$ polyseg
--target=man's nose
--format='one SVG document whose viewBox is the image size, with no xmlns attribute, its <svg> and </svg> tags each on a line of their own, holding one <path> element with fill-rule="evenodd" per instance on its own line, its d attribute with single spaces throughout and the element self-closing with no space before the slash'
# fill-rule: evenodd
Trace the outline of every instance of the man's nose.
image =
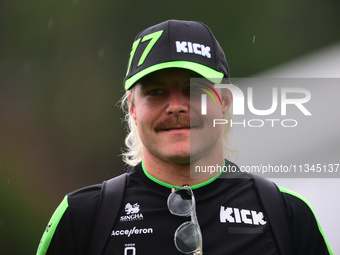
<svg viewBox="0 0 340 255">
<path fill-rule="evenodd" d="M 187 112 L 189 108 L 189 100 L 188 96 L 184 95 L 182 91 L 179 89 L 173 89 L 170 94 L 169 97 L 169 104 L 167 108 L 167 113 L 174 113 Z"/>
</svg>

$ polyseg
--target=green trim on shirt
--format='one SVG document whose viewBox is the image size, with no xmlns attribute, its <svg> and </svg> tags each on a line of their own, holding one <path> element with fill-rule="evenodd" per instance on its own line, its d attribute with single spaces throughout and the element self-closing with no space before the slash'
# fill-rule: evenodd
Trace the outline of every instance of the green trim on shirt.
<svg viewBox="0 0 340 255">
<path fill-rule="evenodd" d="M 41 239 L 36 255 L 45 255 L 47 251 L 60 220 L 68 207 L 68 199 L 67 195 L 66 195 L 63 200 L 55 211 L 51 218 Z"/>
<path fill-rule="evenodd" d="M 301 200 L 309 207 L 313 214 L 318 226 L 319 230 L 319 231 L 323 237 L 324 240 L 327 247 L 328 251 L 330 255 L 334 255 L 333 251 L 332 251 L 330 246 L 322 229 L 321 226 L 318 221 L 315 214 L 313 209 L 312 208 L 310 204 L 304 197 L 297 193 L 281 187 L 279 187 L 279 190 L 284 193 L 289 194 L 296 197 Z"/>
<path fill-rule="evenodd" d="M 145 175 L 151 180 L 160 185 L 170 188 L 177 188 L 175 189 L 181 188 L 180 186 L 176 186 L 159 180 L 153 176 L 146 170 L 144 165 L 144 161 L 142 161 L 142 167 Z M 204 182 L 191 186 L 191 189 L 196 189 L 205 186 L 209 184 L 218 178 L 222 173 L 222 171 L 221 171 L 215 175 L 215 176 L 208 180 Z M 224 159 L 224 165 L 222 166 L 225 166 L 225 161 Z"/>
</svg>

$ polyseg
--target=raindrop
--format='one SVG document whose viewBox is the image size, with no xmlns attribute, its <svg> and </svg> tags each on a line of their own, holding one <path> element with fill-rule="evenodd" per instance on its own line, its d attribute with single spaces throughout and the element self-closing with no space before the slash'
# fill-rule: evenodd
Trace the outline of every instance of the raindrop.
<svg viewBox="0 0 340 255">
<path fill-rule="evenodd" d="M 98 52 L 98 55 L 99 59 L 103 59 L 105 54 L 105 52 L 104 48 L 100 48 Z"/>
<path fill-rule="evenodd" d="M 32 70 L 32 64 L 31 60 L 27 60 L 24 64 L 24 72 L 26 73 L 30 73 Z"/>
<path fill-rule="evenodd" d="M 50 30 L 53 28 L 54 22 L 54 18 L 52 17 L 50 18 L 49 18 L 48 22 L 47 29 Z"/>
<path fill-rule="evenodd" d="M 254 45 L 255 41 L 255 35 L 253 35 L 253 40 L 252 42 Z"/>
</svg>

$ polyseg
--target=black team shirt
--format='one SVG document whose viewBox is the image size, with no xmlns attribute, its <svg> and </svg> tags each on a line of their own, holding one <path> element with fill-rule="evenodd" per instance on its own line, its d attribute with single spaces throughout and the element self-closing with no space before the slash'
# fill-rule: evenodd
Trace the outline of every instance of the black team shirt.
<svg viewBox="0 0 340 255">
<path fill-rule="evenodd" d="M 203 238 L 203 254 L 208 255 L 270 255 L 279 254 L 266 214 L 261 205 L 251 178 L 224 178 L 220 177 L 192 187 L 196 202 L 197 215 Z M 109 236 L 104 255 L 168 255 L 183 254 L 176 249 L 174 242 L 174 234 L 177 228 L 185 221 L 190 221 L 190 217 L 182 217 L 173 215 L 168 211 L 167 200 L 173 186 L 156 180 L 147 173 L 141 163 L 129 171 L 125 195 L 117 222 Z M 71 193 L 66 196 L 63 207 L 57 209 L 60 220 L 55 231 L 49 234 L 52 240 L 42 237 L 42 244 L 47 250 L 46 254 L 83 255 L 87 252 L 90 242 L 100 193 L 101 185 L 94 185 Z M 303 200 L 285 191 L 281 190 L 287 211 L 294 254 L 299 255 L 314 255 L 333 254 L 328 249 L 326 242 L 311 209 Z M 44 250 L 39 252 L 36 254 L 45 254 Z M 226 164 L 233 164 L 227 160 Z"/>
</svg>

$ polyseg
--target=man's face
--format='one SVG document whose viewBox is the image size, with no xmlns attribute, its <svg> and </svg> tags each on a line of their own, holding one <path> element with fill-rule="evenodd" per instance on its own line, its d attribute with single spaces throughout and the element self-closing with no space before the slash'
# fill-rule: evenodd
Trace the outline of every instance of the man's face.
<svg viewBox="0 0 340 255">
<path fill-rule="evenodd" d="M 190 163 L 190 156 L 204 155 L 209 150 L 214 149 L 217 143 L 221 142 L 221 128 L 212 128 L 212 118 L 221 118 L 224 113 L 222 107 L 216 107 L 213 102 L 208 101 L 208 109 L 211 109 L 208 115 L 201 116 L 201 103 L 198 90 L 191 90 L 190 83 L 190 78 L 197 77 L 196 73 L 183 69 L 166 69 L 155 72 L 148 76 L 139 83 L 135 85 L 134 90 L 129 98 L 130 104 L 130 113 L 134 119 L 137 126 L 138 132 L 143 145 L 143 156 L 155 156 L 164 160 L 181 164 L 186 164 Z M 190 90 L 196 94 L 190 101 Z M 190 139 L 195 142 L 190 143 Z"/>
</svg>

